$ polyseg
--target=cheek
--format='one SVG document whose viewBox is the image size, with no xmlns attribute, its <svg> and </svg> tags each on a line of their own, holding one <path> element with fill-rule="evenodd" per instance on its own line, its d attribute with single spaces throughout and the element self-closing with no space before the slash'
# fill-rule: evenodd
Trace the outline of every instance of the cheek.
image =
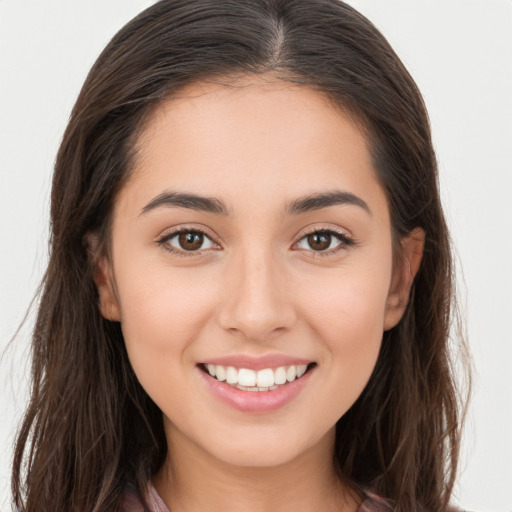
<svg viewBox="0 0 512 512">
<path fill-rule="evenodd" d="M 120 300 L 121 322 L 124 338 L 134 369 L 148 363 L 171 365 L 176 364 L 187 355 L 187 349 L 194 341 L 210 316 L 217 291 L 214 285 L 204 286 L 206 278 L 200 270 L 192 272 L 188 269 L 175 270 L 168 267 L 132 264 L 120 269 L 116 274 Z M 140 272 L 139 268 L 144 268 L 144 272 Z"/>
<path fill-rule="evenodd" d="M 324 347 L 323 356 L 320 361 L 331 377 L 325 381 L 332 383 L 332 390 L 327 394 L 329 405 L 326 409 L 337 411 L 337 419 L 351 406 L 363 390 L 374 369 L 381 347 L 388 289 L 391 277 L 391 259 L 386 263 L 373 270 L 370 266 L 365 265 L 358 268 L 354 265 L 340 268 L 338 273 L 321 279 L 317 276 L 314 289 L 316 292 L 301 295 L 302 315 L 306 319 L 310 329 L 314 330 L 314 337 L 322 342 Z"/>
<path fill-rule="evenodd" d="M 352 344 L 357 340 L 359 345 L 376 337 L 380 339 L 383 332 L 384 318 L 390 279 L 390 274 L 384 265 L 380 272 L 371 271 L 368 267 L 361 268 L 349 267 L 342 268 L 335 274 L 330 274 L 320 279 L 316 276 L 314 287 L 307 287 L 308 293 L 302 293 L 303 315 L 309 319 L 309 323 L 328 340 L 336 341 L 336 348 L 345 347 L 350 350 Z"/>
<path fill-rule="evenodd" d="M 373 372 L 380 352 L 383 331 L 382 324 L 382 300 L 369 301 L 362 289 L 348 286 L 332 295 L 332 303 L 312 303 L 311 314 L 316 316 L 309 323 L 317 329 L 315 335 L 323 341 L 324 351 L 319 363 L 323 368 L 323 373 L 325 386 L 323 402 L 319 406 L 318 417 L 325 417 L 325 423 L 334 424 L 351 408 L 363 391 Z"/>
</svg>

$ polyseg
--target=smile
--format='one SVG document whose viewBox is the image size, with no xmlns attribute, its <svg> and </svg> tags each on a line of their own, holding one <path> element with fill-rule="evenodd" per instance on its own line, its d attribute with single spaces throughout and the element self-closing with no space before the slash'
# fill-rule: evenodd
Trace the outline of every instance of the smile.
<svg viewBox="0 0 512 512">
<path fill-rule="evenodd" d="M 306 364 L 283 366 L 275 368 L 265 368 L 258 370 L 254 370 L 246 368 L 237 368 L 233 366 L 228 366 L 209 364 L 204 364 L 204 369 L 214 378 L 220 382 L 224 382 L 229 385 L 240 390 L 247 391 L 258 392 L 273 391 L 286 384 L 301 378 L 306 372 L 308 368 Z"/>
<path fill-rule="evenodd" d="M 235 409 L 245 413 L 253 413 L 262 414 L 274 412 L 286 406 L 295 400 L 312 379 L 318 365 L 313 361 L 284 354 L 270 353 L 256 357 L 242 354 L 235 354 L 202 361 L 197 366 L 199 375 L 209 391 L 222 402 Z"/>
</svg>

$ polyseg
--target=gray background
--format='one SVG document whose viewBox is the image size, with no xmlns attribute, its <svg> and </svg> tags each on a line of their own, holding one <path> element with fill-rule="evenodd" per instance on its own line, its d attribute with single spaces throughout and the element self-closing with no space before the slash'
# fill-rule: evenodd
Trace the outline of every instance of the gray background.
<svg viewBox="0 0 512 512">
<path fill-rule="evenodd" d="M 384 33 L 412 73 L 424 95 L 430 113 L 438 156 L 443 200 L 459 259 L 459 291 L 467 322 L 468 337 L 475 363 L 474 395 L 469 413 L 456 500 L 467 509 L 485 511 L 512 511 L 512 268 L 512 2 L 508 0 L 353 0 L 349 2 L 368 16 Z M 112 35 L 135 14 L 152 3 L 147 0 L 0 0 L 0 351 L 4 349 L 27 308 L 47 261 L 48 207 L 52 164 L 73 102 L 91 64 Z M 27 398 L 29 316 L 28 324 L 0 361 L 0 511 L 9 511 L 8 480 L 13 435 Z"/>
</svg>

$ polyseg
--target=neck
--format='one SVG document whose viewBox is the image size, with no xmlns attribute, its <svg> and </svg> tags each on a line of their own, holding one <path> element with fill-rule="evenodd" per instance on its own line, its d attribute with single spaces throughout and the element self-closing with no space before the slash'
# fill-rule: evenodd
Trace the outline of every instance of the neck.
<svg viewBox="0 0 512 512">
<path fill-rule="evenodd" d="M 153 479 L 155 487 L 171 512 L 211 512 L 215 511 L 232 512 L 243 510 L 247 512 L 267 512 L 272 509 L 282 512 L 309 512 L 318 511 L 355 512 L 358 507 L 358 498 L 349 488 L 341 483 L 335 473 L 332 460 L 334 444 L 334 430 L 325 435 L 318 445 L 283 464 L 267 467 L 249 467 L 233 466 L 210 455 L 175 431 L 169 437 L 169 455 L 164 465 Z"/>
</svg>

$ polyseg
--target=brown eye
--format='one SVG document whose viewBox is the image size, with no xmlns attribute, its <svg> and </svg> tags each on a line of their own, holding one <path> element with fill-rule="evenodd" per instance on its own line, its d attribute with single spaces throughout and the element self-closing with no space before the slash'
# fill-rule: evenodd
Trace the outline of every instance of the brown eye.
<svg viewBox="0 0 512 512">
<path fill-rule="evenodd" d="M 302 237 L 296 244 L 296 248 L 309 251 L 328 254 L 335 252 L 339 249 L 347 248 L 354 245 L 354 240 L 346 235 L 333 230 L 319 230 L 310 233 Z"/>
<path fill-rule="evenodd" d="M 200 249 L 203 244 L 204 239 L 204 235 L 202 233 L 192 232 L 187 233 L 182 233 L 178 235 L 178 243 L 181 249 L 188 251 L 195 251 Z"/>
<path fill-rule="evenodd" d="M 205 234 L 200 231 L 193 230 L 189 231 L 183 230 L 166 235 L 157 242 L 171 252 L 180 253 L 182 254 L 187 253 L 198 252 L 203 250 L 218 249 L 218 246 Z"/>
<path fill-rule="evenodd" d="M 331 246 L 332 236 L 327 233 L 314 233 L 307 236 L 307 242 L 310 248 L 316 251 L 322 251 L 327 249 Z"/>
</svg>

